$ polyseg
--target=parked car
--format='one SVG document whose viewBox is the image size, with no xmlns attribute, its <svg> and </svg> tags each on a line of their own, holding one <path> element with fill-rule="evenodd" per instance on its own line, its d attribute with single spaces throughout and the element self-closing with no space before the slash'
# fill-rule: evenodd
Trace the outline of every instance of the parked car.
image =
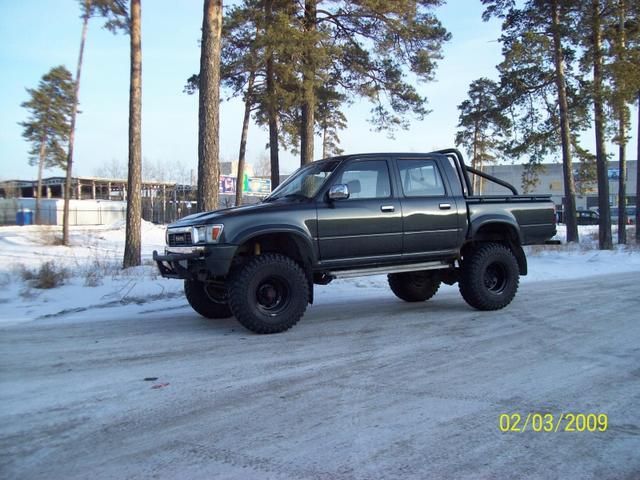
<svg viewBox="0 0 640 480">
<path fill-rule="evenodd" d="M 597 211 L 593 210 L 576 210 L 577 225 L 599 225 L 599 215 Z M 566 224 L 566 221 L 563 210 L 557 210 L 556 215 L 558 225 L 559 224 Z"/>
<path fill-rule="evenodd" d="M 599 225 L 599 216 L 597 212 L 590 210 L 576 210 L 577 222 L 578 225 Z"/>
<path fill-rule="evenodd" d="M 625 208 L 626 217 L 626 221 L 627 225 L 631 225 L 635 223 L 636 213 L 636 207 L 629 206 Z M 611 220 L 612 224 L 617 224 L 619 217 L 619 211 L 618 207 L 611 207 Z"/>
<path fill-rule="evenodd" d="M 631 225 L 635 223 L 636 217 L 636 206 L 627 206 L 625 209 L 627 220 L 627 225 Z M 615 225 L 618 223 L 619 215 L 619 208 L 611 206 L 610 211 L 611 223 Z M 591 210 L 599 214 L 599 209 L 595 208 L 596 209 Z"/>
</svg>

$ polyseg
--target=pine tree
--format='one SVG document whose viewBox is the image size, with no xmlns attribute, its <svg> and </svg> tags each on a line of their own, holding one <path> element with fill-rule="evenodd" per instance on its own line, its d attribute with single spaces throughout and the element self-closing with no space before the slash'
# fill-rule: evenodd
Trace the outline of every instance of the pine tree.
<svg viewBox="0 0 640 480">
<path fill-rule="evenodd" d="M 255 107 L 256 101 L 256 94 L 262 86 L 258 78 L 260 61 L 258 51 L 260 10 L 243 8 L 239 6 L 234 6 L 227 13 L 223 19 L 222 35 L 224 40 L 222 45 L 221 58 L 221 85 L 229 90 L 232 96 L 243 96 L 244 111 L 238 157 L 236 181 L 236 193 L 235 206 L 242 205 L 245 178 L 246 148 L 251 114 Z"/>
<path fill-rule="evenodd" d="M 300 136 L 300 150 L 301 166 L 313 161 L 314 155 L 315 121 L 316 97 L 316 56 L 315 48 L 318 42 L 317 33 L 317 6 L 318 0 L 305 0 L 303 18 L 302 22 L 304 34 L 302 40 L 302 46 L 303 50 L 301 70 L 302 70 L 302 93 Z"/>
<path fill-rule="evenodd" d="M 619 177 L 618 202 L 619 209 L 618 226 L 618 243 L 623 244 L 627 242 L 626 229 L 627 220 L 626 211 L 626 147 L 629 140 L 627 133 L 630 127 L 630 113 L 628 105 L 633 102 L 636 93 L 640 87 L 640 30 L 638 26 L 638 20 L 640 13 L 640 7 L 637 3 L 633 4 L 627 0 L 616 0 L 603 11 L 606 16 L 604 20 L 603 37 L 610 47 L 604 52 L 608 59 L 604 64 L 605 78 L 609 80 L 611 109 L 616 117 L 616 133 L 613 139 L 618 145 Z"/>
<path fill-rule="evenodd" d="M 141 32 L 141 0 L 131 0 L 130 19 L 130 65 L 129 132 L 129 147 L 128 170 L 126 224 L 125 246 L 123 264 L 124 268 L 141 265 L 141 259 L 141 175 L 142 163 L 141 140 L 141 107 L 142 67 Z"/>
<path fill-rule="evenodd" d="M 40 201 L 42 190 L 42 174 L 44 169 L 53 167 L 66 168 L 66 156 L 65 149 L 69 140 L 72 112 L 74 108 L 74 84 L 71 73 L 63 66 L 56 66 L 44 75 L 40 81 L 37 89 L 26 89 L 31 98 L 20 105 L 27 109 L 30 115 L 27 121 L 18 123 L 24 128 L 22 136 L 31 143 L 30 156 L 30 165 L 38 165 L 35 220 L 36 224 L 41 223 Z"/>
<path fill-rule="evenodd" d="M 594 111 L 594 127 L 595 131 L 599 218 L 599 249 L 613 249 L 609 196 L 608 161 L 605 144 L 605 93 L 603 33 L 603 25 L 604 13 L 602 0 L 592 0 L 583 6 L 583 18 L 586 26 L 585 35 L 582 39 L 585 49 L 583 65 L 591 69 L 593 76 L 591 94 Z"/>
<path fill-rule="evenodd" d="M 63 236 L 63 244 L 68 246 L 69 240 L 69 206 L 71 195 L 72 172 L 74 148 L 76 119 L 79 100 L 79 93 L 84 51 L 86 41 L 89 19 L 94 15 L 98 14 L 106 19 L 105 27 L 113 31 L 126 25 L 127 10 L 123 1 L 117 0 L 79 0 L 82 13 L 82 29 L 75 81 L 74 98 L 74 107 L 72 111 L 66 167 L 66 179 L 64 193 Z"/>
<path fill-rule="evenodd" d="M 414 87 L 415 79 L 431 81 L 437 60 L 441 57 L 441 46 L 450 36 L 431 12 L 442 0 L 399 0 L 392 2 L 365 0 L 359 2 L 315 0 L 293 3 L 286 0 L 245 0 L 239 8 L 246 11 L 245 18 L 258 26 L 256 38 L 258 66 L 255 72 L 255 119 L 259 124 L 268 125 L 273 187 L 278 183 L 279 144 L 301 154 L 301 165 L 313 161 L 315 131 L 327 134 L 323 143 L 328 148 L 331 143 L 337 146 L 338 132 L 346 120 L 339 107 L 356 96 L 373 102 L 372 122 L 377 129 L 391 133 L 393 129 L 407 127 L 406 115 L 414 112 L 419 118 L 427 114 L 426 101 Z M 246 28 L 240 23 L 225 32 L 225 39 L 234 38 L 234 29 Z M 236 50 L 238 59 L 246 55 L 240 47 Z M 332 126 L 327 123 L 332 118 L 337 121 Z M 222 62 L 236 63 L 231 57 Z M 232 9 L 228 16 L 239 14 Z M 407 71 L 414 77 L 408 78 Z"/>
<path fill-rule="evenodd" d="M 464 146 L 471 157 L 471 167 L 480 170 L 488 163 L 494 163 L 504 150 L 504 142 L 508 136 L 511 125 L 510 119 L 504 114 L 502 102 L 499 96 L 498 86 L 494 81 L 483 77 L 472 82 L 469 88 L 468 95 L 470 97 L 457 106 L 460 111 L 458 129 L 455 139 L 456 146 Z M 482 184 L 481 177 L 473 176 L 473 191 L 480 193 Z"/>
<path fill-rule="evenodd" d="M 220 59 L 222 20 L 222 0 L 204 0 L 201 48 L 199 82 L 198 177 L 198 192 L 197 197 L 198 211 L 209 211 L 218 208 L 219 180 L 219 111 Z"/>
<path fill-rule="evenodd" d="M 572 145 L 582 126 L 585 111 L 576 92 L 577 86 L 572 84 L 572 66 L 575 59 L 573 50 L 569 49 L 578 0 L 528 0 L 519 8 L 514 0 L 481 0 L 486 7 L 483 17 L 486 20 L 493 16 L 503 18 L 502 37 L 504 60 L 500 66 L 502 95 L 510 100 L 510 111 L 516 118 L 514 125 L 517 134 L 508 150 L 511 154 L 519 155 L 527 154 L 532 164 L 531 172 L 537 171 L 536 164 L 541 164 L 543 159 L 561 147 L 565 198 L 564 215 L 567 226 L 567 242 L 578 241 L 578 236 L 575 201 L 575 188 L 572 163 Z"/>
<path fill-rule="evenodd" d="M 636 166 L 636 219 L 635 217 L 636 233 L 635 238 L 636 240 L 636 244 L 640 244 L 640 89 L 638 90 L 637 101 L 638 105 L 637 142 L 636 157 L 637 161 Z"/>
<path fill-rule="evenodd" d="M 428 113 L 426 99 L 419 94 L 414 86 L 415 80 L 430 81 L 433 77 L 437 60 L 441 58 L 441 45 L 450 39 L 450 35 L 433 14 L 433 9 L 441 4 L 442 0 L 397 0 L 393 2 L 382 2 L 378 0 L 363 0 L 358 2 L 338 1 L 306 0 L 302 20 L 304 54 L 301 65 L 303 89 L 301 139 L 301 164 L 307 163 L 312 160 L 308 152 L 312 149 L 312 140 L 308 138 L 312 131 L 313 117 L 307 114 L 317 97 L 317 82 L 330 71 L 338 93 L 345 94 L 345 98 L 360 97 L 373 103 L 371 120 L 376 129 L 391 134 L 395 128 L 407 128 L 406 114 L 413 113 L 421 118 Z M 415 79 L 409 80 L 405 71 L 411 72 Z"/>
<path fill-rule="evenodd" d="M 236 196 L 235 205 L 241 205 L 244 187 L 244 167 L 246 159 L 246 147 L 251 113 L 255 108 L 257 102 L 256 98 L 264 88 L 264 80 L 259 78 L 261 61 L 259 57 L 258 46 L 259 25 L 261 13 L 254 5 L 252 9 L 245 6 L 232 6 L 223 18 L 222 35 L 224 40 L 221 49 L 220 81 L 222 86 L 230 92 L 230 97 L 242 96 L 245 107 L 241 130 L 236 183 Z M 184 91 L 189 94 L 194 94 L 199 91 L 200 75 L 195 73 L 187 81 Z"/>
<path fill-rule="evenodd" d="M 246 158 L 246 149 L 249 125 L 252 107 L 252 101 L 255 79 L 255 74 L 250 74 L 247 85 L 247 89 L 244 101 L 244 111 L 239 150 L 236 178 L 236 190 L 235 205 L 239 207 L 242 203 L 244 187 L 245 168 Z"/>
<path fill-rule="evenodd" d="M 346 102 L 346 95 L 339 93 L 329 80 L 326 84 L 318 87 L 316 93 L 316 121 L 318 125 L 318 129 L 322 139 L 322 158 L 326 158 L 336 155 L 340 155 L 344 152 L 340 147 L 339 131 L 346 128 L 347 124 L 347 118 L 341 110 L 342 105 Z"/>
</svg>

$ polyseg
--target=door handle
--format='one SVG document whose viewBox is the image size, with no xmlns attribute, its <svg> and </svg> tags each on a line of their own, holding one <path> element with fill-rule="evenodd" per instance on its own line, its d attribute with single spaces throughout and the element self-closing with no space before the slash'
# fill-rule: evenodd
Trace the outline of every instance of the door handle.
<svg viewBox="0 0 640 480">
<path fill-rule="evenodd" d="M 451 204 L 449 203 L 440 203 L 439 206 L 440 209 L 443 210 L 447 210 L 451 208 Z"/>
<path fill-rule="evenodd" d="M 384 205 L 380 207 L 380 210 L 383 212 L 393 212 L 395 211 L 395 207 L 392 205 Z"/>
</svg>

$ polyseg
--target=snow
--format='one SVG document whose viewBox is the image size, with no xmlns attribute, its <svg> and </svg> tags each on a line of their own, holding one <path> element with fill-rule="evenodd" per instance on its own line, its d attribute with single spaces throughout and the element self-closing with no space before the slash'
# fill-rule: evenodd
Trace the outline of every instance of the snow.
<svg viewBox="0 0 640 480">
<path fill-rule="evenodd" d="M 4 260 L 0 269 L 0 304 L 2 308 L 0 323 L 16 323 L 68 312 L 74 312 L 97 308 L 118 307 L 174 298 L 182 295 L 182 282 L 161 278 L 152 260 L 152 251 L 163 249 L 165 227 L 142 221 L 142 266 L 125 270 L 121 269 L 125 238 L 125 228 L 123 222 L 108 226 L 70 227 L 70 246 L 54 245 L 60 236 L 60 227 L 36 226 L 20 226 L 0 227 L 0 254 Z M 49 289 L 32 288 L 28 282 L 22 279 L 24 270 L 35 272 L 47 261 L 53 262 L 57 268 L 64 269 L 68 276 L 60 287 Z"/>
<path fill-rule="evenodd" d="M 71 246 L 56 245 L 56 240 L 60 235 L 60 227 L 36 226 L 0 226 L 0 254 L 4 260 L 0 268 L 0 323 L 6 324 L 30 321 L 76 312 L 118 308 L 124 317 L 149 302 L 158 302 L 158 308 L 180 308 L 187 305 L 182 293 L 182 281 L 161 278 L 151 258 L 153 250 L 163 250 L 165 226 L 142 222 L 142 266 L 124 271 L 121 267 L 125 236 L 125 225 L 121 222 L 108 226 L 90 226 L 70 227 Z M 640 272 L 640 250 L 634 246 L 618 246 L 610 251 L 597 250 L 597 227 L 583 226 L 580 230 L 581 244 L 565 244 L 558 246 L 540 246 L 526 247 L 530 273 L 521 279 L 522 283 L 581 278 L 614 273 Z M 316 286 L 316 304 L 352 298 L 375 298 L 390 294 L 385 275 L 337 280 L 326 286 Z M 52 289 L 39 289 L 31 287 L 29 281 L 23 279 L 25 271 L 37 271 L 44 263 L 49 261 L 68 272 L 63 285 Z M 565 229 L 561 224 L 558 228 L 557 239 L 565 241 Z M 443 290 L 458 288 L 443 286 Z"/>
<path fill-rule="evenodd" d="M 638 428 L 627 420 L 638 418 L 638 341 L 639 335 L 637 283 L 640 278 L 640 253 L 634 246 L 601 253 L 594 248 L 593 229 L 582 229 L 583 244 L 528 248 L 530 271 L 512 308 L 482 313 L 465 305 L 455 287 L 446 287 L 430 302 L 407 303 L 394 298 L 383 276 L 339 280 L 316 289 L 316 299 L 300 325 L 281 335 L 251 335 L 232 318 L 210 321 L 194 314 L 183 297 L 180 281 L 160 279 L 150 261 L 151 251 L 163 246 L 164 228 L 146 223 L 142 225 L 144 266 L 123 271 L 120 267 L 125 235 L 123 226 L 73 228 L 71 247 L 50 245 L 55 230 L 21 227 L 0 227 L 0 252 L 5 260 L 0 271 L 0 350 L 4 356 L 0 388 L 0 469 L 6 478 L 86 478 L 89 471 L 94 478 L 330 478 L 334 479 L 513 478 L 515 469 L 527 478 L 603 478 L 634 478 L 639 469 Z M 517 413 L 604 412 L 610 417 L 609 431 L 601 433 L 500 433 L 499 415 Z M 21 271 L 38 268 L 50 260 L 70 271 L 63 287 L 38 291 L 22 279 Z M 549 278 L 575 278 L 571 283 Z"/>
</svg>

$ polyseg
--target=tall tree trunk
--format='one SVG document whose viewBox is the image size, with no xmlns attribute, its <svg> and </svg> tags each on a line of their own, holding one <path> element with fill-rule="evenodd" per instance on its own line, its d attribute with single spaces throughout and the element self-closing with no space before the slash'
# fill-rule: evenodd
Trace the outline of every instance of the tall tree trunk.
<svg viewBox="0 0 640 480">
<path fill-rule="evenodd" d="M 266 82 L 267 104 L 267 110 L 269 133 L 270 161 L 271 171 L 271 188 L 274 189 L 279 185 L 279 170 L 278 119 L 275 94 L 275 79 L 273 49 L 269 45 L 266 54 Z M 273 21 L 273 9 L 272 0 L 265 0 L 265 17 L 268 30 Z M 267 34 L 268 38 L 272 37 Z"/>
<path fill-rule="evenodd" d="M 322 134 L 322 159 L 327 158 L 328 150 L 328 142 L 327 133 L 328 127 L 325 123 L 325 125 L 323 125 Z"/>
<path fill-rule="evenodd" d="M 204 0 L 203 22 L 202 31 L 199 84 L 199 132 L 198 155 L 198 192 L 197 205 L 200 212 L 213 210 L 218 207 L 219 181 L 219 109 L 220 59 L 222 16 L 222 0 Z"/>
<path fill-rule="evenodd" d="M 618 212 L 618 244 L 627 244 L 626 226 L 627 222 L 626 207 L 626 142 L 625 138 L 626 134 L 626 117 L 625 113 L 626 105 L 622 104 L 621 107 L 622 112 L 620 113 L 618 133 L 620 137 L 619 150 L 619 165 Z"/>
<path fill-rule="evenodd" d="M 579 242 L 577 224 L 576 211 L 575 188 L 572 165 L 570 138 L 570 131 L 569 112 L 566 89 L 566 84 L 564 68 L 564 61 L 561 36 L 561 31 L 560 11 L 558 0 L 552 0 L 552 20 L 554 51 L 554 59 L 556 74 L 556 82 L 560 114 L 561 145 L 562 149 L 563 171 L 565 202 L 563 214 L 567 232 L 567 242 Z"/>
<path fill-rule="evenodd" d="M 78 58 L 74 90 L 73 108 L 71 117 L 66 172 L 66 178 L 64 192 L 63 223 L 63 239 L 62 241 L 64 245 L 69 245 L 69 211 L 71 194 L 72 172 L 76 121 L 79 98 L 80 80 L 83 61 L 83 55 L 85 46 L 89 20 L 90 16 L 91 0 L 85 0 L 85 13 L 83 16 L 83 22 L 80 47 Z"/>
<path fill-rule="evenodd" d="M 602 90 L 602 62 L 603 62 L 600 9 L 600 0 L 592 0 L 593 72 L 594 115 L 595 119 L 596 153 L 598 192 L 599 218 L 599 249 L 612 249 L 611 219 L 610 215 L 609 196 L 608 164 L 605 147 L 604 128 L 604 102 Z"/>
<path fill-rule="evenodd" d="M 627 222 L 626 209 L 626 134 L 627 109 L 626 102 L 623 96 L 624 89 L 624 79 L 619 77 L 617 86 L 619 93 L 617 100 L 618 104 L 617 108 L 618 112 L 619 170 L 618 191 L 618 244 L 627 244 L 626 226 Z M 626 9 L 624 0 L 619 0 L 618 5 L 618 23 L 617 60 L 621 62 L 624 60 L 626 45 L 625 18 Z"/>
<path fill-rule="evenodd" d="M 131 45 L 130 60 L 131 64 L 130 73 L 129 131 L 129 147 L 128 170 L 127 199 L 126 226 L 125 246 L 123 264 L 124 268 L 141 265 L 141 168 L 142 164 L 141 145 L 141 109 L 142 99 L 141 95 L 142 67 L 141 34 L 141 0 L 131 0 L 130 39 Z"/>
<path fill-rule="evenodd" d="M 312 162 L 314 158 L 314 134 L 315 112 L 315 91 L 314 87 L 315 75 L 315 62 L 314 55 L 316 24 L 316 0 L 306 0 L 305 4 L 304 19 L 303 23 L 304 27 L 304 40 L 303 81 L 302 85 L 303 91 L 302 111 L 301 120 L 302 121 L 300 142 L 301 146 L 300 152 L 301 156 L 301 166 Z"/>
<path fill-rule="evenodd" d="M 236 183 L 236 192 L 235 205 L 239 207 L 242 203 L 246 150 L 246 148 L 250 118 L 253 93 L 254 76 L 254 72 L 251 72 L 248 81 L 247 90 L 245 96 L 245 107 L 242 128 L 237 170 Z"/>
<path fill-rule="evenodd" d="M 40 203 L 41 199 L 42 183 L 42 179 L 45 161 L 46 151 L 46 142 L 47 140 L 45 135 L 42 136 L 39 154 L 38 168 L 37 181 L 36 200 L 35 205 L 35 224 L 37 225 L 41 224 L 41 207 Z"/>
<path fill-rule="evenodd" d="M 635 234 L 636 244 L 640 244 L 640 91 L 638 91 L 638 116 L 637 133 L 636 174 L 636 216 L 635 220 L 636 232 Z"/>
<path fill-rule="evenodd" d="M 472 168 L 478 169 L 478 128 L 477 123 L 474 127 L 473 151 L 472 162 Z M 473 175 L 472 188 L 473 191 L 469 194 L 477 195 L 478 187 L 478 179 L 479 179 L 478 175 Z"/>
</svg>

